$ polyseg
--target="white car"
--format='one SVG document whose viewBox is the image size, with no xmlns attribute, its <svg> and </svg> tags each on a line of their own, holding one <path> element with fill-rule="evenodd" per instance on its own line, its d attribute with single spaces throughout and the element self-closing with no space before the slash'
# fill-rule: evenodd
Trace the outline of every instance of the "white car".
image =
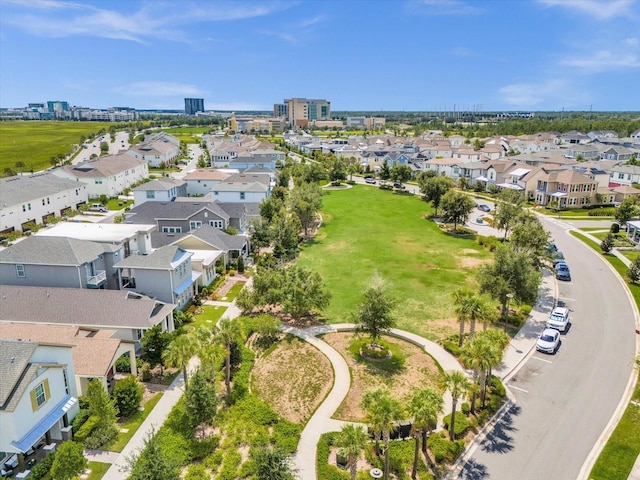
<svg viewBox="0 0 640 480">
<path fill-rule="evenodd" d="M 560 342 L 560 334 L 558 330 L 547 328 L 541 334 L 538 339 L 536 343 L 536 350 L 542 352 L 546 353 L 555 354 L 559 346 Z"/>
<path fill-rule="evenodd" d="M 546 325 L 548 329 L 549 328 L 555 329 L 561 332 L 565 332 L 568 327 L 570 321 L 569 318 L 569 309 L 566 307 L 555 307 L 551 313 Z"/>
</svg>

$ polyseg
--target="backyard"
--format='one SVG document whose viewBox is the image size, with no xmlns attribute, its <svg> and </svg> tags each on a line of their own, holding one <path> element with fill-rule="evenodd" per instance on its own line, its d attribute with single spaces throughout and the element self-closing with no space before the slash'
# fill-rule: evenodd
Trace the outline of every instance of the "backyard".
<svg viewBox="0 0 640 480">
<path fill-rule="evenodd" d="M 331 303 L 324 313 L 328 323 L 350 322 L 366 286 L 376 270 L 389 284 L 389 294 L 398 301 L 395 313 L 399 327 L 433 340 L 441 339 L 457 332 L 457 325 L 451 292 L 458 288 L 475 288 L 474 270 L 479 265 L 491 259 L 491 254 L 472 239 L 451 236 L 441 231 L 435 223 L 426 217 L 432 213 L 430 205 L 415 196 L 396 195 L 391 192 L 363 186 L 356 186 L 350 189 L 326 192 L 323 198 L 323 224 L 316 237 L 304 247 L 299 260 L 300 264 L 318 271 L 332 294 Z"/>
</svg>

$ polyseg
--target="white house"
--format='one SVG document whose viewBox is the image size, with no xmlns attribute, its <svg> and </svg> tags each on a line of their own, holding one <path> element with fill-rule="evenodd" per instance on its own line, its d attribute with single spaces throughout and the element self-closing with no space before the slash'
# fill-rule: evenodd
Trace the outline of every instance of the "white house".
<svg viewBox="0 0 640 480">
<path fill-rule="evenodd" d="M 149 176 L 148 165 L 144 160 L 138 159 L 126 154 L 119 154 L 100 157 L 74 165 L 67 165 L 52 171 L 54 175 L 86 184 L 89 198 L 94 198 L 104 195 L 115 197 L 134 184 L 139 182 Z"/>
<path fill-rule="evenodd" d="M 134 205 L 136 206 L 148 201 L 156 201 L 163 202 L 172 201 L 181 196 L 187 196 L 187 181 L 165 177 L 147 182 L 132 189 L 134 197 Z"/>
<path fill-rule="evenodd" d="M 1 464 L 5 468 L 14 467 L 13 474 L 26 468 L 26 455 L 40 448 L 46 448 L 56 440 L 60 441 L 71 439 L 71 429 L 70 422 L 78 412 L 76 384 L 73 380 L 75 376 L 71 345 L 54 345 L 44 342 L 0 339 L 0 433 L 0 453 L 4 458 Z"/>
<path fill-rule="evenodd" d="M 147 136 L 143 143 L 128 150 L 126 154 L 138 159 L 142 160 L 151 166 L 158 167 L 162 164 L 168 165 L 180 155 L 180 141 L 176 138 L 164 132 L 160 132 L 155 134 Z"/>
<path fill-rule="evenodd" d="M 270 195 L 270 186 L 257 181 L 233 182 L 224 181 L 216 185 L 213 189 L 213 198 L 220 202 L 227 203 L 240 202 L 259 203 Z"/>
<path fill-rule="evenodd" d="M 88 201 L 88 189 L 85 184 L 69 179 L 60 178 L 49 173 L 26 176 L 17 176 L 0 179 L 0 233 L 7 233 L 11 231 L 24 230 L 24 225 L 30 223 L 41 224 L 46 222 L 47 218 L 54 216 L 64 216 L 67 211 L 77 208 Z"/>
<path fill-rule="evenodd" d="M 187 185 L 187 195 L 192 196 L 198 196 L 205 195 L 211 192 L 216 185 L 228 178 L 232 174 L 218 169 L 197 169 L 187 173 L 183 178 Z"/>
<path fill-rule="evenodd" d="M 435 172 L 440 175 L 444 175 L 456 181 L 462 174 L 461 166 L 466 161 L 455 158 L 431 158 L 431 159 L 423 163 L 423 167 L 426 171 L 430 170 Z"/>
</svg>

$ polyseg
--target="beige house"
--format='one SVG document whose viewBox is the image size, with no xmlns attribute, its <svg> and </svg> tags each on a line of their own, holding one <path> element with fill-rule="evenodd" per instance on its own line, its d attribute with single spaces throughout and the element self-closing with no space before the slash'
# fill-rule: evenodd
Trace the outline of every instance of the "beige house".
<svg viewBox="0 0 640 480">
<path fill-rule="evenodd" d="M 575 208 L 596 203 L 596 195 L 598 191 L 598 182 L 581 173 L 571 170 L 552 170 L 543 167 L 528 179 L 526 188 L 528 197 L 533 199 L 538 205 L 546 205 L 557 200 L 559 208 Z"/>
</svg>

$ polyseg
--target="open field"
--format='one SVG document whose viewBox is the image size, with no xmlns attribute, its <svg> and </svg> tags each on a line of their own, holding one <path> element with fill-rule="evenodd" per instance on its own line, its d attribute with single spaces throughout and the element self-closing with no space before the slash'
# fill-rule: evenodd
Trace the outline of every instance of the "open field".
<svg viewBox="0 0 640 480">
<path fill-rule="evenodd" d="M 307 422 L 315 410 L 325 398 L 333 384 L 333 370 L 327 357 L 310 344 L 293 336 L 289 336 L 277 344 L 275 348 L 266 355 L 257 360 L 251 378 L 251 386 L 253 391 L 277 413 L 288 420 L 303 425 Z"/>
<path fill-rule="evenodd" d="M 197 135 L 209 133 L 210 131 L 215 130 L 215 127 L 209 126 L 211 127 L 188 127 L 166 128 L 161 129 L 170 135 L 182 134 Z"/>
<path fill-rule="evenodd" d="M 79 144 L 81 135 L 87 136 L 102 129 L 107 129 L 113 124 L 106 122 L 74 122 L 52 121 L 10 121 L 8 122 L 0 122 L 0 175 L 4 176 L 4 168 L 10 168 L 19 171 L 15 166 L 16 161 L 21 161 L 25 163 L 24 171 L 28 172 L 32 169 L 37 171 L 51 167 L 49 160 L 52 156 L 71 153 L 74 144 Z"/>
<path fill-rule="evenodd" d="M 451 291 L 463 287 L 475 289 L 474 270 L 478 265 L 491 259 L 492 254 L 470 239 L 453 237 L 442 232 L 434 222 L 424 217 L 431 212 L 431 206 L 415 196 L 401 195 L 365 186 L 356 186 L 352 189 L 328 191 L 323 198 L 323 225 L 316 236 L 301 252 L 299 263 L 319 272 L 332 294 L 331 303 L 324 313 L 328 323 L 348 322 L 376 269 L 389 284 L 389 294 L 398 301 L 396 312 L 398 327 L 434 340 L 445 337 L 457 331 Z"/>
</svg>

